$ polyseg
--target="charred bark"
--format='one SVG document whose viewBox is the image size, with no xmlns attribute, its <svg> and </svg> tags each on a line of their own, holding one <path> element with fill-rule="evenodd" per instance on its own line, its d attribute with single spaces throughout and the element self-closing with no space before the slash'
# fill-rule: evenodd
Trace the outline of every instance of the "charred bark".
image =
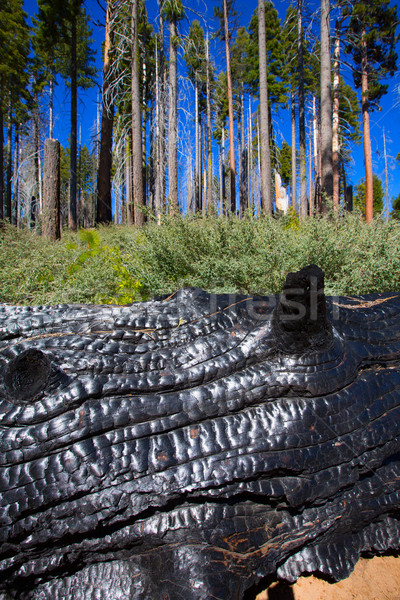
<svg viewBox="0 0 400 600">
<path fill-rule="evenodd" d="M 263 576 L 272 575 L 293 582 L 304 572 L 319 572 L 337 580 L 348 576 L 361 552 L 379 553 L 399 548 L 400 530 L 400 293 L 392 293 L 346 298 L 326 298 L 323 292 L 324 274 L 314 265 L 288 275 L 281 297 L 249 297 L 238 295 L 212 295 L 193 287 L 154 301 L 125 307 L 68 305 L 32 308 L 0 305 L 0 537 L 0 590 L 20 600 L 62 599 L 67 600 L 162 600 L 238 599 Z"/>
</svg>

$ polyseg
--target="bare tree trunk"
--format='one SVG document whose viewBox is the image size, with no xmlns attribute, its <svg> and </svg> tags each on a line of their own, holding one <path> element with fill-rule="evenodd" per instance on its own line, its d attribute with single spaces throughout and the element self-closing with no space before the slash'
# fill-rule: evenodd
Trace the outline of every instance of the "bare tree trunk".
<svg viewBox="0 0 400 600">
<path fill-rule="evenodd" d="M 133 217 L 133 193 L 132 164 L 132 160 L 130 148 L 131 148 L 131 144 L 128 137 L 128 139 L 126 142 L 125 174 L 126 184 L 126 224 L 131 226 L 134 222 Z"/>
<path fill-rule="evenodd" d="M 34 154 L 34 173 L 35 181 L 34 194 L 37 202 L 40 206 L 41 200 L 40 170 L 40 150 L 41 152 L 40 143 L 40 125 L 38 103 L 38 97 L 36 92 L 34 98 L 33 121 L 33 132 Z"/>
<path fill-rule="evenodd" d="M 207 178 L 208 182 L 207 187 L 207 202 L 209 209 L 212 205 L 212 196 L 213 198 L 212 189 L 213 181 L 212 148 L 212 135 L 211 112 L 211 95 L 210 74 L 209 43 L 208 34 L 207 32 L 206 41 L 206 87 L 207 119 Z"/>
<path fill-rule="evenodd" d="M 261 146 L 261 169 L 262 191 L 262 197 L 261 206 L 263 214 L 272 214 L 271 189 L 271 164 L 269 138 L 269 122 L 268 99 L 267 76 L 266 41 L 265 16 L 265 4 L 264 0 L 258 0 L 258 25 L 259 47 L 259 67 L 260 89 L 260 124 Z"/>
<path fill-rule="evenodd" d="M 110 3 L 108 0 L 107 4 L 105 36 L 103 76 L 102 103 L 101 133 L 99 158 L 97 180 L 97 202 L 96 223 L 108 223 L 112 221 L 112 197 L 111 184 L 112 162 L 112 142 L 113 132 L 114 104 L 108 102 L 108 91 L 109 85 L 108 76 L 110 68 L 110 52 L 111 48 L 110 27 Z"/>
<path fill-rule="evenodd" d="M 198 87 L 198 83 L 196 78 L 195 85 L 195 211 L 196 213 L 201 211 L 200 190 L 201 186 L 200 183 L 201 179 L 200 156 L 199 123 L 199 110 Z"/>
<path fill-rule="evenodd" d="M 53 117 L 54 103 L 54 98 L 53 89 L 54 85 L 53 80 L 53 74 L 52 74 L 50 79 L 49 86 L 49 138 L 53 140 L 53 131 L 54 121 Z"/>
<path fill-rule="evenodd" d="M 236 211 L 236 172 L 235 159 L 234 136 L 233 96 L 230 57 L 229 34 L 227 4 L 227 0 L 224 0 L 224 20 L 225 42 L 227 73 L 228 103 L 229 125 L 230 149 L 230 191 L 231 211 L 234 215 Z"/>
<path fill-rule="evenodd" d="M 133 188 L 134 210 L 134 223 L 136 227 L 141 227 L 144 223 L 144 215 L 141 209 L 144 205 L 142 158 L 142 125 L 140 99 L 139 68 L 138 59 L 138 0 L 132 0 L 131 24 L 132 40 L 132 60 L 131 83 L 132 132 L 132 149 L 133 171 Z"/>
<path fill-rule="evenodd" d="M 385 205 L 386 211 L 386 222 L 390 221 L 389 220 L 389 194 L 388 173 L 387 163 L 386 142 L 385 130 L 383 127 L 384 154 L 385 172 L 385 197 L 386 201 Z"/>
<path fill-rule="evenodd" d="M 297 167 L 296 144 L 296 116 L 295 95 L 292 89 L 291 94 L 291 148 L 292 182 L 292 194 L 291 205 L 293 210 L 297 212 Z"/>
<path fill-rule="evenodd" d="M 225 206 L 226 202 L 225 178 L 225 167 L 224 163 L 225 155 L 225 130 L 223 126 L 222 131 L 221 147 L 220 160 L 220 212 L 222 217 L 225 213 L 227 207 Z"/>
<path fill-rule="evenodd" d="M 331 70 L 330 41 L 330 0 L 321 0 L 321 43 L 320 62 L 321 66 L 320 71 L 321 99 L 320 107 L 321 115 L 321 191 L 321 213 L 326 215 L 329 202 L 332 201 L 333 193 L 333 174 L 332 151 L 332 125 Z"/>
<path fill-rule="evenodd" d="M 4 143 L 3 122 L 3 112 L 0 106 L 0 222 L 4 220 Z"/>
<path fill-rule="evenodd" d="M 70 188 L 69 211 L 69 229 L 76 230 L 78 225 L 77 212 L 77 19 L 76 12 L 73 11 L 71 26 L 71 60 L 70 64 L 71 82 L 71 120 L 70 143 Z"/>
<path fill-rule="evenodd" d="M 339 132 L 339 88 L 340 60 L 340 22 L 336 20 L 335 33 L 334 55 L 333 78 L 333 103 L 332 136 L 333 189 L 333 203 L 336 210 L 339 208 L 340 196 L 339 188 L 340 184 L 340 155 Z"/>
<path fill-rule="evenodd" d="M 12 194 L 12 128 L 13 129 L 12 125 L 11 102 L 10 102 L 8 119 L 7 134 L 7 157 L 6 180 L 6 190 L 5 213 L 5 219 L 12 223 L 12 208 L 11 204 Z"/>
<path fill-rule="evenodd" d="M 19 156 L 20 146 L 19 125 L 16 125 L 15 137 L 14 158 L 14 191 L 13 196 L 14 200 L 13 209 L 13 216 L 12 220 L 13 224 L 19 228 Z"/>
<path fill-rule="evenodd" d="M 161 223 L 162 201 L 162 196 L 161 192 L 162 186 L 162 177 L 160 164 L 161 158 L 161 142 L 160 135 L 161 130 L 160 121 L 160 87 L 159 60 L 157 36 L 155 42 L 156 43 L 155 52 L 155 72 L 156 82 L 155 80 L 156 90 L 155 120 L 156 128 L 155 151 L 155 183 L 154 187 L 155 201 L 155 211 L 157 222 Z"/>
<path fill-rule="evenodd" d="M 248 199 L 249 213 L 252 217 L 253 213 L 253 188 L 252 183 L 253 165 L 252 142 L 252 119 L 251 102 L 251 98 L 249 98 L 249 106 L 248 129 L 248 168 Z"/>
<path fill-rule="evenodd" d="M 366 179 L 366 221 L 370 223 L 373 219 L 373 176 L 372 165 L 371 146 L 370 133 L 369 110 L 369 96 L 368 73 L 367 44 L 365 37 L 366 37 L 366 33 L 364 29 L 362 32 L 362 106 L 363 128 L 364 155 Z"/>
<path fill-rule="evenodd" d="M 305 131 L 305 113 L 304 90 L 304 76 L 303 43 L 302 10 L 302 0 L 297 0 L 298 34 L 298 85 L 299 107 L 299 134 L 300 182 L 300 193 L 299 214 L 301 219 L 306 218 L 308 213 L 307 198 L 307 185 L 306 162 Z"/>
<path fill-rule="evenodd" d="M 173 18 L 170 22 L 170 43 L 169 47 L 170 51 L 169 74 L 169 111 L 168 134 L 168 171 L 169 193 L 169 214 L 176 215 L 179 211 L 178 186 L 178 170 L 177 147 L 177 60 L 176 39 L 177 33 L 176 22 Z"/>
<path fill-rule="evenodd" d="M 60 144 L 58 140 L 48 139 L 45 142 L 45 167 L 43 204 L 42 221 L 42 235 L 53 241 L 60 239 L 61 235 L 60 226 Z"/>
</svg>

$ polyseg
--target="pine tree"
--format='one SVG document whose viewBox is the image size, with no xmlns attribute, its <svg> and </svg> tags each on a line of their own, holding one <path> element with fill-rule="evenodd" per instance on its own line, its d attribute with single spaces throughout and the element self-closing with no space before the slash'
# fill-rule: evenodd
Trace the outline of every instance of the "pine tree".
<svg viewBox="0 0 400 600">
<path fill-rule="evenodd" d="M 70 159 L 70 182 L 69 223 L 70 229 L 76 229 L 78 225 L 77 208 L 77 98 L 78 88 L 87 88 L 93 86 L 96 70 L 93 65 L 94 61 L 94 52 L 91 47 L 92 41 L 89 19 L 83 6 L 83 0 L 38 0 L 39 13 L 37 18 L 41 23 L 43 34 L 48 39 L 48 46 L 55 56 L 55 71 L 61 74 L 71 91 L 71 118 L 70 141 L 71 148 Z"/>
<path fill-rule="evenodd" d="M 178 125 L 177 120 L 177 47 L 179 43 L 179 39 L 177 33 L 177 24 L 184 16 L 184 10 L 181 0 L 165 0 L 163 6 L 163 13 L 169 24 L 169 107 L 168 130 L 168 171 L 169 193 L 169 212 L 173 215 L 178 213 L 179 209 L 178 186 L 178 169 L 177 146 Z"/>
<path fill-rule="evenodd" d="M 367 223 L 373 219 L 373 177 L 370 132 L 370 112 L 376 107 L 379 100 L 387 91 L 388 86 L 382 83 L 385 78 L 393 75 L 396 69 L 397 57 L 395 46 L 397 39 L 398 16 L 396 6 L 390 6 L 390 0 L 355 0 L 350 7 L 345 7 L 343 15 L 350 17 L 346 52 L 352 56 L 354 65 L 353 75 L 356 88 L 361 89 L 365 169 L 366 175 L 366 208 L 365 212 Z"/>
<path fill-rule="evenodd" d="M 384 193 L 381 180 L 375 173 L 373 176 L 373 216 L 379 215 L 383 210 L 383 203 Z M 366 181 L 364 178 L 356 187 L 355 192 L 354 203 L 354 207 L 359 209 L 365 217 L 366 211 L 366 195 L 367 191 L 366 186 Z"/>
<path fill-rule="evenodd" d="M 206 100 L 206 87 L 207 69 L 206 48 L 204 32 L 199 21 L 194 20 L 191 25 L 185 45 L 184 59 L 186 64 L 187 73 L 195 88 L 195 183 L 194 187 L 195 205 L 195 212 L 202 211 L 201 192 L 202 171 L 201 166 L 200 134 L 201 128 L 201 115 L 203 111 Z"/>
<path fill-rule="evenodd" d="M 228 108 L 229 130 L 230 154 L 230 198 L 231 212 L 236 213 L 236 176 L 235 153 L 234 140 L 235 142 L 234 128 L 233 97 L 230 47 L 231 35 L 229 25 L 230 18 L 235 17 L 236 13 L 234 6 L 234 0 L 222 0 L 222 7 L 214 6 L 214 15 L 219 19 L 220 23 L 219 37 L 225 42 L 226 68 L 227 86 Z"/>
<path fill-rule="evenodd" d="M 17 105 L 22 106 L 28 100 L 26 91 L 29 77 L 27 67 L 30 43 L 29 29 L 26 20 L 27 16 L 23 9 L 23 0 L 2 0 L 0 11 L 0 20 L 1 24 L 0 33 L 0 221 L 4 219 L 11 220 L 12 215 L 11 204 L 11 174 L 9 170 L 8 178 L 9 182 L 7 187 L 9 191 L 5 198 L 4 171 L 4 144 L 3 131 L 5 123 L 8 122 L 9 140 L 12 133 L 13 117 L 17 110 Z M 8 161 L 9 169 L 11 168 L 11 146 L 9 142 Z"/>
<path fill-rule="evenodd" d="M 103 71 L 102 106 L 101 129 L 101 133 L 97 182 L 96 223 L 109 223 L 112 219 L 112 205 L 111 182 L 112 158 L 112 145 L 114 114 L 114 103 L 109 93 L 112 49 L 111 20 L 112 22 L 111 0 L 107 0 L 105 31 L 105 37 Z"/>
</svg>

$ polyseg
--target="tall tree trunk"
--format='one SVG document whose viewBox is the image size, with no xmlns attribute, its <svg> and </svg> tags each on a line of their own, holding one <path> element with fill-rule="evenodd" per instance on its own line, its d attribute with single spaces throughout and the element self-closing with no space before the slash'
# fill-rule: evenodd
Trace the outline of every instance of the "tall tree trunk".
<svg viewBox="0 0 400 600">
<path fill-rule="evenodd" d="M 161 220 L 162 204 L 162 197 L 161 193 L 162 183 L 162 177 L 160 168 L 161 152 L 161 146 L 160 133 L 161 129 L 160 124 L 160 85 L 159 62 L 159 58 L 157 36 L 155 39 L 155 75 L 156 79 L 155 83 L 156 89 L 155 120 L 156 130 L 155 149 L 155 171 L 154 175 L 155 179 L 154 185 L 155 205 L 155 212 L 157 221 L 159 224 Z"/>
<path fill-rule="evenodd" d="M 230 59 L 229 34 L 227 4 L 227 0 L 224 0 L 224 23 L 225 43 L 227 74 L 228 102 L 229 127 L 230 149 L 230 179 L 231 211 L 234 215 L 236 211 L 236 172 L 235 159 L 234 136 L 233 98 L 232 83 Z"/>
<path fill-rule="evenodd" d="M 5 219 L 12 223 L 12 156 L 12 130 L 13 132 L 12 118 L 11 101 L 10 101 L 8 118 L 7 135 L 7 157 L 6 180 L 6 188 L 5 211 Z"/>
<path fill-rule="evenodd" d="M 140 96 L 139 71 L 138 54 L 138 0 L 132 0 L 131 24 L 132 38 L 132 56 L 131 89 L 132 125 L 132 148 L 133 170 L 133 187 L 134 209 L 134 222 L 136 227 L 141 227 L 144 223 L 144 215 L 142 208 L 144 205 L 142 153 L 142 126 Z"/>
<path fill-rule="evenodd" d="M 220 216 L 222 216 L 227 212 L 226 201 L 225 176 L 225 130 L 223 126 L 222 131 L 222 135 L 220 149 L 221 149 L 220 156 Z"/>
<path fill-rule="evenodd" d="M 4 136 L 3 129 L 4 125 L 3 120 L 3 114 L 0 102 L 0 225 L 4 218 Z"/>
<path fill-rule="evenodd" d="M 178 188 L 178 170 L 177 147 L 177 58 L 176 39 L 177 35 L 176 20 L 172 19 L 170 22 L 170 43 L 169 47 L 170 51 L 169 74 L 169 110 L 168 133 L 168 171 L 169 193 L 169 214 L 176 215 L 179 211 Z"/>
<path fill-rule="evenodd" d="M 73 9 L 71 25 L 71 58 L 70 69 L 71 91 L 71 120 L 70 143 L 70 188 L 69 211 L 69 229 L 76 230 L 78 225 L 77 214 L 77 15 L 77 11 Z"/>
<path fill-rule="evenodd" d="M 291 205 L 292 208 L 296 213 L 297 209 L 297 173 L 296 138 L 296 113 L 295 94 L 293 89 L 291 92 L 291 168 L 292 172 L 291 177 L 292 194 Z"/>
<path fill-rule="evenodd" d="M 389 193 L 388 172 L 387 162 L 386 141 L 385 130 L 383 127 L 383 131 L 384 153 L 385 175 L 385 197 L 386 203 L 385 201 L 386 217 L 385 219 L 387 223 L 389 220 Z"/>
<path fill-rule="evenodd" d="M 339 130 L 339 86 L 340 64 L 340 40 L 341 28 L 340 21 L 337 19 L 335 29 L 334 59 L 333 74 L 333 97 L 332 142 L 333 183 L 333 203 L 336 210 L 339 208 L 340 196 L 339 188 L 340 184 L 340 153 Z"/>
<path fill-rule="evenodd" d="M 159 165 L 161 209 L 164 214 L 166 213 L 166 170 L 167 162 L 166 153 L 167 149 L 166 142 L 166 107 L 167 85 L 167 73 L 164 48 L 164 20 L 162 11 L 160 9 L 160 38 L 161 42 L 160 51 L 160 99 L 159 116 L 160 120 L 159 139 Z"/>
<path fill-rule="evenodd" d="M 319 139 L 319 132 L 317 112 L 316 101 L 316 97 L 314 93 L 312 96 L 313 126 L 313 164 L 314 192 L 314 206 L 316 214 L 320 208 L 320 154 L 318 145 Z"/>
<path fill-rule="evenodd" d="M 207 32 L 206 43 L 206 81 L 207 125 L 207 178 L 208 182 L 207 187 L 207 202 L 209 209 L 212 205 L 212 196 L 213 198 L 212 189 L 213 178 L 212 159 L 212 135 L 211 112 L 211 95 L 210 74 L 209 43 L 208 34 Z"/>
<path fill-rule="evenodd" d="M 240 207 L 241 217 L 245 216 L 248 206 L 248 197 L 246 187 L 246 179 L 247 175 L 246 170 L 246 150 L 245 127 L 245 116 L 244 99 L 244 95 L 242 91 L 241 98 L 241 159 L 240 157 L 241 165 L 240 190 Z"/>
<path fill-rule="evenodd" d="M 34 155 L 34 178 L 35 182 L 34 189 L 34 195 L 36 202 L 40 207 L 41 202 L 40 169 L 40 154 L 41 150 L 40 135 L 40 120 L 38 104 L 39 101 L 37 92 L 35 92 L 34 97 L 33 120 L 33 133 Z"/>
<path fill-rule="evenodd" d="M 45 180 L 43 200 L 42 227 L 42 235 L 53 241 L 60 239 L 61 235 L 60 226 L 60 144 L 58 140 L 48 139 L 45 142 L 45 163 L 44 167 L 45 173 L 44 182 Z"/>
<path fill-rule="evenodd" d="M 306 162 L 305 129 L 305 112 L 304 89 L 304 70 L 303 47 L 302 7 L 302 0 L 297 0 L 298 34 L 298 91 L 299 113 L 299 148 L 300 170 L 300 191 L 299 214 L 301 219 L 306 218 L 308 213 L 307 198 L 307 185 Z"/>
<path fill-rule="evenodd" d="M 52 139 L 53 137 L 54 117 L 53 119 L 54 101 L 54 97 L 53 88 L 54 86 L 53 79 L 52 75 L 49 84 L 49 139 Z"/>
<path fill-rule="evenodd" d="M 363 127 L 364 156 L 366 180 L 366 221 L 369 222 L 373 220 L 373 176 L 372 165 L 371 146 L 370 133 L 369 110 L 369 95 L 368 72 L 367 45 L 365 28 L 362 32 L 362 105 Z"/>
<path fill-rule="evenodd" d="M 110 2 L 107 0 L 105 37 L 103 73 L 102 106 L 100 147 L 97 178 L 96 223 L 108 223 L 112 221 L 112 195 L 111 184 L 112 162 L 112 143 L 113 133 L 114 105 L 108 98 L 110 62 L 111 41 L 110 34 Z"/>
<path fill-rule="evenodd" d="M 269 120 L 268 99 L 267 76 L 266 39 L 265 12 L 265 0 L 258 0 L 258 25 L 259 47 L 259 67 L 260 89 L 260 125 L 261 147 L 261 169 L 262 195 L 261 208 L 263 214 L 272 214 L 271 189 L 271 163 L 269 139 Z"/>
<path fill-rule="evenodd" d="M 196 213 L 201 211 L 200 192 L 201 171 L 200 164 L 200 156 L 199 123 L 199 105 L 198 82 L 196 78 L 195 83 L 195 211 Z"/>
<path fill-rule="evenodd" d="M 19 229 L 19 161 L 20 141 L 19 126 L 17 123 L 15 134 L 14 160 L 14 189 L 13 198 L 14 196 L 13 215 L 12 221 Z"/>
<path fill-rule="evenodd" d="M 321 209 L 322 214 L 326 214 L 328 209 L 328 205 L 333 196 L 333 174 L 332 151 L 332 124 L 331 71 L 330 38 L 330 0 L 321 0 L 321 37 L 320 70 L 321 101 L 320 105 L 321 119 Z"/>
</svg>

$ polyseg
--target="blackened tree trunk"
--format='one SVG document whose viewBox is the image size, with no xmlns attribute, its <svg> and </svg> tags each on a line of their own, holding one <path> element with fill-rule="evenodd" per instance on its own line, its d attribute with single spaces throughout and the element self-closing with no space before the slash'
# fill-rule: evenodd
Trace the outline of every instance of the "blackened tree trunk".
<svg viewBox="0 0 400 600">
<path fill-rule="evenodd" d="M 44 155 L 44 189 L 43 200 L 42 223 L 42 235 L 53 241 L 60 239 L 61 235 L 60 226 L 60 144 L 58 140 L 49 139 L 45 140 Z"/>
<path fill-rule="evenodd" d="M 77 214 L 77 18 L 76 11 L 73 11 L 71 19 L 71 62 L 70 66 L 71 84 L 71 119 L 70 142 L 70 188 L 69 211 L 69 229 L 76 230 L 78 225 Z"/>
<path fill-rule="evenodd" d="M 97 196 L 96 223 L 108 223 L 112 221 L 112 202 L 111 183 L 112 161 L 112 142 L 113 132 L 114 104 L 109 102 L 108 95 L 109 82 L 108 77 L 110 66 L 110 51 L 111 47 L 110 26 L 110 2 L 107 2 L 104 55 L 103 76 L 102 105 L 101 133 L 99 158 L 97 178 Z"/>
<path fill-rule="evenodd" d="M 332 152 L 332 111 L 331 88 L 331 76 L 330 35 L 330 0 L 321 0 L 321 29 L 320 75 L 321 97 L 320 107 L 321 115 L 321 209 L 322 214 L 326 213 L 329 201 L 332 201 L 333 193 L 333 175 Z"/>
</svg>

